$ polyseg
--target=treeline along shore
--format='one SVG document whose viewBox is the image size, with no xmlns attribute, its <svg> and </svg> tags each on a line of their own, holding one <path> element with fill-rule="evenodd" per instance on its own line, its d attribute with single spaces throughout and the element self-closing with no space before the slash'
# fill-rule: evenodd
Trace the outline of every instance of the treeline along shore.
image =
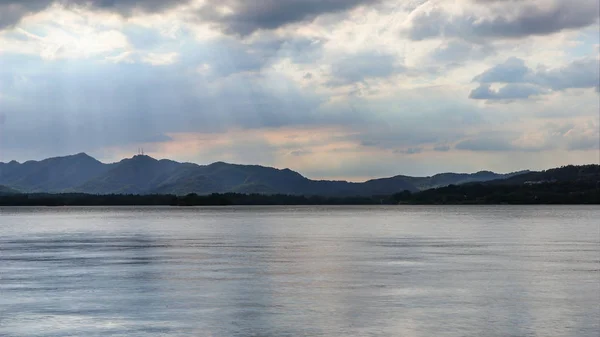
<svg viewBox="0 0 600 337">
<path fill-rule="evenodd" d="M 203 195 L 191 194 L 183 196 L 154 194 L 150 195 L 121 195 L 117 194 L 107 195 L 79 194 L 16 194 L 0 196 L 0 206 L 160 206 L 221 206 L 244 205 L 376 205 L 380 204 L 389 205 L 405 204 L 422 205 L 464 204 L 468 205 L 491 204 L 600 204 L 600 183 L 581 181 L 579 182 L 555 182 L 514 185 L 473 184 L 455 185 L 418 192 L 403 191 L 389 196 L 355 197 L 327 197 L 319 196 L 248 194 L 232 193 Z"/>
<path fill-rule="evenodd" d="M 445 174 L 427 178 L 410 178 L 415 179 L 428 180 L 419 190 L 412 184 L 406 184 L 408 177 L 398 177 L 367 182 L 369 188 L 365 189 L 363 185 L 343 182 L 323 182 L 307 181 L 319 184 L 319 188 L 307 190 L 299 187 L 288 193 L 264 192 L 276 189 L 271 186 L 287 185 L 289 177 L 272 181 L 270 173 L 291 175 L 303 181 L 304 178 L 290 171 L 260 168 L 267 171 L 263 180 L 265 184 L 259 192 L 183 193 L 91 193 L 87 192 L 75 193 L 40 193 L 24 192 L 10 186 L 0 186 L 0 206 L 132 206 L 141 205 L 193 206 L 264 205 L 370 205 L 385 204 L 389 205 L 406 204 L 424 205 L 449 204 L 600 204 L 600 165 L 590 165 L 576 166 L 571 165 L 539 172 L 527 171 L 519 174 L 499 176 L 494 174 L 490 178 L 499 178 L 485 181 L 475 181 L 463 183 L 447 184 L 441 187 L 427 188 L 427 185 L 440 183 L 432 180 L 456 178 L 456 174 Z M 457 175 L 462 178 L 475 179 L 472 175 Z M 136 159 L 152 161 L 147 158 Z M 357 190 L 355 186 L 363 186 Z"/>
</svg>

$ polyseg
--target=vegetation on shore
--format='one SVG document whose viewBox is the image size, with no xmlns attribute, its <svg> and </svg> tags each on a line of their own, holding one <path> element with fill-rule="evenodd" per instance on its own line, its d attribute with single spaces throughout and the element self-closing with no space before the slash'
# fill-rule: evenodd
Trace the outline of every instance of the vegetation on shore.
<svg viewBox="0 0 600 337">
<path fill-rule="evenodd" d="M 379 194 L 372 196 L 311 196 L 299 194 L 219 193 L 200 195 L 193 193 L 183 196 L 172 194 L 110 194 L 106 195 L 73 193 L 53 194 L 21 194 L 9 188 L 0 189 L 0 206 L 110 206 L 143 205 L 189 206 L 265 205 L 331 205 L 420 204 L 424 205 L 433 204 L 600 204 L 600 165 L 586 165 L 584 166 L 568 166 L 540 172 L 530 172 L 505 179 L 445 186 L 417 192 L 406 190 L 393 194 Z"/>
<path fill-rule="evenodd" d="M 597 183 L 581 182 L 561 182 L 530 185 L 491 185 L 479 184 L 455 185 L 413 193 L 405 191 L 389 196 L 357 197 L 336 197 L 248 194 L 229 193 L 205 195 L 190 194 L 185 196 L 167 195 L 101 195 L 79 194 L 19 194 L 0 196 L 0 206 L 125 206 L 129 205 L 202 206 L 255 205 L 370 205 L 385 204 L 389 205 L 402 204 L 426 205 L 431 204 L 600 204 L 600 187 Z"/>
</svg>

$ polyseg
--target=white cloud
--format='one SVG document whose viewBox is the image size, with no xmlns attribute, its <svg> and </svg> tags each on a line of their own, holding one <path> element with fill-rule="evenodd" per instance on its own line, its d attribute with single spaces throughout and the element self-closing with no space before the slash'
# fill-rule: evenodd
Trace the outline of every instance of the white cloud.
<svg viewBox="0 0 600 337">
<path fill-rule="evenodd" d="M 175 52 L 167 53 L 160 54 L 154 53 L 150 53 L 142 57 L 142 62 L 157 66 L 161 66 L 174 64 L 178 60 L 179 54 Z"/>
</svg>

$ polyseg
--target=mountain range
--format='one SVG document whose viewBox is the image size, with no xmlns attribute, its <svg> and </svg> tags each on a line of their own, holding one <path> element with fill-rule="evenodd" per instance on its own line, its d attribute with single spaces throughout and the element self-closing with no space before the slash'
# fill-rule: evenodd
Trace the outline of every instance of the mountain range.
<svg viewBox="0 0 600 337">
<path fill-rule="evenodd" d="M 201 195 L 232 192 L 242 193 L 337 196 L 361 196 L 388 195 L 406 190 L 413 192 L 450 185 L 510 178 L 527 172 L 527 171 L 504 174 L 483 171 L 472 174 L 452 173 L 444 173 L 427 177 L 394 176 L 389 178 L 375 179 L 360 183 L 341 181 L 312 180 L 290 169 L 280 169 L 255 165 L 241 165 L 218 162 L 207 165 L 199 165 L 191 163 L 181 163 L 166 159 L 158 160 L 146 155 L 137 155 L 131 158 L 124 159 L 117 163 L 105 164 L 84 153 L 36 161 L 0 163 L 0 193 L 13 193 L 17 191 L 25 193 L 62 193 L 71 192 L 95 194 L 168 194 L 183 195 L 194 193 Z"/>
</svg>

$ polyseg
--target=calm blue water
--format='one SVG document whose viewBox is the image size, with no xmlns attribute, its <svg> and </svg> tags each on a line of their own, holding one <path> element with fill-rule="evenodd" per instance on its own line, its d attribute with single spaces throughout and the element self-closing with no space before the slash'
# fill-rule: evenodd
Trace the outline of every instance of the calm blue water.
<svg viewBox="0 0 600 337">
<path fill-rule="evenodd" d="M 147 208 L 0 208 L 0 336 L 423 336 L 600 336 L 600 207 L 497 207 L 331 207 Z"/>
</svg>

